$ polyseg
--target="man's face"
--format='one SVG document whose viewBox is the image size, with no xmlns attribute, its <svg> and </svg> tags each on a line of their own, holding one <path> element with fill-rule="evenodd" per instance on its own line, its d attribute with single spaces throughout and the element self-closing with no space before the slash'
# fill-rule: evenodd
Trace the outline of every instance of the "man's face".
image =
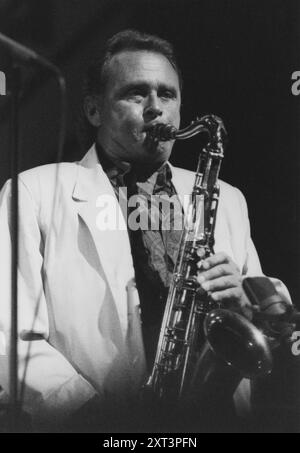
<svg viewBox="0 0 300 453">
<path fill-rule="evenodd" d="M 178 75 L 166 57 L 158 53 L 143 51 L 126 51 L 118 53 L 109 61 L 107 84 L 100 102 L 100 108 L 101 124 L 98 130 L 97 139 L 111 159 L 147 165 L 158 164 L 168 160 L 172 150 L 173 142 L 160 142 L 153 147 L 146 138 L 146 130 L 152 125 L 158 123 L 170 123 L 178 128 L 180 121 L 180 106 L 181 100 Z"/>
</svg>

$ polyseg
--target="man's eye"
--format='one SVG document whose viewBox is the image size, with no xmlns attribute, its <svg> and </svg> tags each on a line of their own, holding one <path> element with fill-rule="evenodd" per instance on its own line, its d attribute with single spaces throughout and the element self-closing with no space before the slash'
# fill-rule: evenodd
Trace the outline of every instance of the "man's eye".
<svg viewBox="0 0 300 453">
<path fill-rule="evenodd" d="M 169 99 L 173 99 L 176 98 L 176 94 L 173 91 L 169 90 L 165 90 L 160 93 L 160 97 Z"/>
<path fill-rule="evenodd" d="M 127 93 L 127 97 L 129 98 L 140 99 L 144 97 L 144 93 L 141 90 L 135 89 L 133 90 L 132 90 Z"/>
</svg>

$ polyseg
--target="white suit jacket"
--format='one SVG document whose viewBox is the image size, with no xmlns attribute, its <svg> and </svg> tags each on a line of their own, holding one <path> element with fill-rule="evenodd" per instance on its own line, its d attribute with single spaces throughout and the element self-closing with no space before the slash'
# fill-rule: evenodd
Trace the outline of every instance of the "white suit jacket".
<svg viewBox="0 0 300 453">
<path fill-rule="evenodd" d="M 37 419 L 51 417 L 64 417 L 78 408 L 97 393 L 117 400 L 139 388 L 145 375 L 143 348 L 140 330 L 137 291 L 131 288 L 129 298 L 126 289 L 134 277 L 134 271 L 127 229 L 116 231 L 101 231 L 97 226 L 96 220 L 99 212 L 98 201 L 101 195 L 111 195 L 119 208 L 113 189 L 98 160 L 94 146 L 79 163 L 65 163 L 42 166 L 20 174 L 20 241 L 19 264 L 19 345 L 20 381 L 24 378 L 25 364 L 27 360 L 25 380 L 25 408 Z M 258 257 L 251 239 L 246 202 L 240 191 L 222 181 L 215 235 L 215 251 L 224 251 L 232 257 L 243 274 L 258 275 L 262 273 Z M 10 318 L 10 265 L 11 243 L 9 204 L 11 189 L 9 180 L 1 191 L 0 202 L 0 383 L 7 392 L 9 387 L 8 367 Z M 173 176 L 172 180 L 178 194 L 183 196 L 191 193 L 195 176 L 192 172 L 171 166 Z"/>
</svg>

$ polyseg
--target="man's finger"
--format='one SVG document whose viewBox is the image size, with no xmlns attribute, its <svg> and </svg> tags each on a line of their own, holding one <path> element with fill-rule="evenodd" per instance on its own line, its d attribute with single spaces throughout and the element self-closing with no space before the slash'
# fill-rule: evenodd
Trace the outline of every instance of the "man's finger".
<svg viewBox="0 0 300 453">
<path fill-rule="evenodd" d="M 220 291 L 216 291 L 211 294 L 211 298 L 215 301 L 219 302 L 221 301 L 229 308 L 237 307 L 241 306 L 240 302 L 243 296 L 242 289 L 238 287 L 232 287 Z"/>
<path fill-rule="evenodd" d="M 222 264 L 217 266 L 216 266 L 206 271 L 199 271 L 198 276 L 198 282 L 201 284 L 205 282 L 205 281 L 209 281 L 223 276 L 230 275 L 235 275 L 237 279 L 238 274 L 237 274 L 235 270 L 231 265 L 227 264 Z"/>
<path fill-rule="evenodd" d="M 233 263 L 233 262 L 230 257 L 226 254 L 222 252 L 219 252 L 219 253 L 212 255 L 201 262 L 200 262 L 202 266 L 201 267 L 206 270 L 211 268 L 220 264 L 226 264 Z"/>
<path fill-rule="evenodd" d="M 210 295 L 213 301 L 222 303 L 222 308 L 231 310 L 241 314 L 251 321 L 253 317 L 254 310 L 252 305 L 248 302 L 245 296 L 241 295 L 238 288 L 235 289 L 232 288 L 221 291 L 218 291 Z"/>
<path fill-rule="evenodd" d="M 217 291 L 219 291 L 231 288 L 235 288 L 239 286 L 239 282 L 236 277 L 237 276 L 230 275 L 227 275 L 207 281 L 201 284 L 202 288 L 206 291 L 212 292 Z"/>
</svg>

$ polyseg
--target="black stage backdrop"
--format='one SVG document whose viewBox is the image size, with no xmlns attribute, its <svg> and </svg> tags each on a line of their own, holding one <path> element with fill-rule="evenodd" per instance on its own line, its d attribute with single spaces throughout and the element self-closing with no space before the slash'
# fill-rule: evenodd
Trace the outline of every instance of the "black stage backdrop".
<svg viewBox="0 0 300 453">
<path fill-rule="evenodd" d="M 81 98 L 81 80 L 88 61 L 95 56 L 106 38 L 127 27 L 158 34 L 174 43 L 184 75 L 182 126 L 187 125 L 197 114 L 214 113 L 222 117 L 228 129 L 229 142 L 220 177 L 243 190 L 248 202 L 253 237 L 266 274 L 279 277 L 288 285 L 294 302 L 300 309 L 299 182 L 298 130 L 300 97 L 292 95 L 292 73 L 300 69 L 300 3 L 292 0 L 120 0 L 8 0 L 0 2 L 0 31 L 41 53 L 60 67 L 66 77 L 68 101 L 68 123 L 64 159 L 69 161 L 80 158 L 84 151 L 78 140 L 78 116 Z M 21 128 L 21 170 L 56 160 L 58 121 L 58 95 L 56 83 L 35 69 L 27 68 L 23 71 L 24 91 L 20 114 Z M 10 176 L 9 165 L 10 157 L 6 97 L 0 95 L 0 186 Z M 200 143 L 196 138 L 176 144 L 173 155 L 173 163 L 194 170 Z M 0 70 L 7 71 L 7 57 L 0 49 Z"/>
</svg>

